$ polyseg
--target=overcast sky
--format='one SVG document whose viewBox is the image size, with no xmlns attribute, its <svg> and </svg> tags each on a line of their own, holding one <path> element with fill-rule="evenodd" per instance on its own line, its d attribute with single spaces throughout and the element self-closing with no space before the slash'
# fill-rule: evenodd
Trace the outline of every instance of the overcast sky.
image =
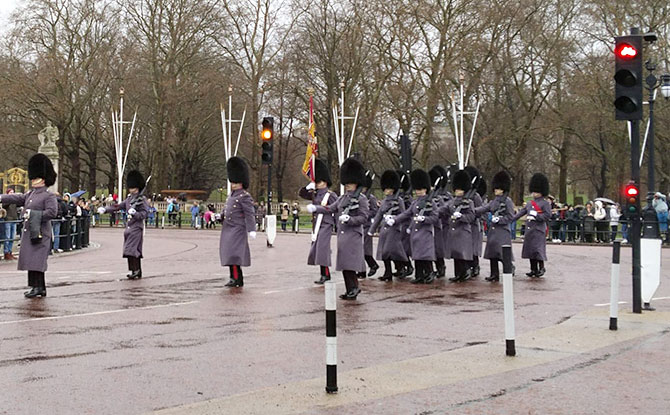
<svg viewBox="0 0 670 415">
<path fill-rule="evenodd" d="M 22 2 L 22 0 L 0 0 L 0 25 L 4 26 L 8 21 L 9 14 L 16 8 L 18 4 Z"/>
</svg>

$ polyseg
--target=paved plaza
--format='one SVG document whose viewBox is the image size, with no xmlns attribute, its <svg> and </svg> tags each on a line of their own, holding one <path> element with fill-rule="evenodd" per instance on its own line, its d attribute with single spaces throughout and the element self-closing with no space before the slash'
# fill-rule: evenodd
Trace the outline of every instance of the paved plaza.
<svg viewBox="0 0 670 415">
<path fill-rule="evenodd" d="M 92 248 L 51 258 L 47 275 L 48 297 L 37 301 L 23 298 L 27 277 L 11 262 L 0 262 L 0 414 L 295 414 L 563 414 L 666 413 L 670 405 L 670 280 L 665 269 L 653 304 L 657 311 L 631 315 L 630 247 L 622 249 L 621 318 L 619 332 L 608 331 L 608 312 L 611 247 L 549 245 L 546 278 L 532 280 L 522 276 L 529 266 L 521 257 L 521 244 L 513 244 L 518 273 L 515 282 L 517 357 L 505 357 L 502 285 L 484 282 L 489 262 L 482 260 L 482 277 L 459 285 L 441 279 L 430 285 L 412 285 L 408 281 L 380 282 L 375 278 L 362 281 L 362 294 L 353 302 L 338 301 L 338 395 L 325 394 L 325 328 L 323 287 L 314 284 L 319 268 L 305 265 L 311 238 L 306 234 L 279 234 L 273 248 L 267 249 L 263 233 L 251 245 L 253 265 L 245 270 L 245 287 L 227 289 L 228 271 L 218 264 L 219 231 L 147 229 L 142 280 L 126 281 L 126 261 L 121 257 L 122 229 L 102 228 L 91 230 Z M 344 291 L 341 275 L 334 272 L 339 294 Z M 670 261 L 670 250 L 663 250 L 663 265 Z M 453 275 L 452 263 L 448 262 L 448 277 Z"/>
</svg>

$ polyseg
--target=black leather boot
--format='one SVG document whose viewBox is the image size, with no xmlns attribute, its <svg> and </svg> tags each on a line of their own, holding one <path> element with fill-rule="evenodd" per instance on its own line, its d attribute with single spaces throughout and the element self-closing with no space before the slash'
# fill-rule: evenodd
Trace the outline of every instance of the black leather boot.
<svg viewBox="0 0 670 415">
<path fill-rule="evenodd" d="M 330 280 L 330 277 L 329 277 L 322 275 L 321 275 L 320 279 L 316 281 L 314 281 L 315 284 L 319 284 L 321 285 L 325 283 L 325 282 Z"/>
<path fill-rule="evenodd" d="M 379 268 L 379 265 L 374 265 L 376 266 L 370 267 L 370 270 L 367 275 L 370 277 L 374 276 Z"/>
<path fill-rule="evenodd" d="M 33 288 L 29 291 L 25 292 L 24 295 L 26 298 L 45 297 L 47 296 L 47 292 L 45 287 L 31 287 Z"/>
</svg>

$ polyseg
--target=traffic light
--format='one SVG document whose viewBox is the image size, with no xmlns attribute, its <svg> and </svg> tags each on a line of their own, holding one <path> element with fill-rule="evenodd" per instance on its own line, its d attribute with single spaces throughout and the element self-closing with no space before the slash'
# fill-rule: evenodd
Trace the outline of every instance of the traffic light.
<svg viewBox="0 0 670 415">
<path fill-rule="evenodd" d="M 273 134 L 274 136 L 273 124 L 274 122 L 273 117 L 264 117 L 262 121 L 262 128 L 261 137 L 263 141 L 262 146 L 262 154 L 261 158 L 263 164 L 271 164 L 273 157 Z"/>
<path fill-rule="evenodd" d="M 643 105 L 643 58 L 642 47 L 643 35 L 631 35 L 615 37 L 615 73 L 614 77 L 615 81 L 615 120 L 641 120 L 643 113 L 642 109 Z"/>
<path fill-rule="evenodd" d="M 624 192 L 624 196 L 626 200 L 626 213 L 636 215 L 634 214 L 639 214 L 640 207 L 639 192 L 639 186 L 634 181 L 630 181 L 625 187 Z"/>
</svg>

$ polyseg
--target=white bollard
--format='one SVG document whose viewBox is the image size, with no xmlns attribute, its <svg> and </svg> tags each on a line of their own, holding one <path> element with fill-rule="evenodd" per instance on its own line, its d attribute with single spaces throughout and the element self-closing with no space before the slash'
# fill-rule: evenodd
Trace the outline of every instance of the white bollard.
<svg viewBox="0 0 670 415">
<path fill-rule="evenodd" d="M 620 264 L 620 255 L 621 241 L 614 241 L 613 246 L 613 254 L 611 272 L 610 308 L 610 321 L 609 330 L 617 330 L 618 312 L 619 290 Z"/>
<path fill-rule="evenodd" d="M 505 332 L 506 346 L 506 356 L 516 356 L 515 343 L 514 305 L 513 286 L 513 276 L 512 253 L 512 249 L 510 245 L 505 245 L 502 247 L 503 253 L 503 285 L 504 307 Z"/>
<path fill-rule="evenodd" d="M 336 304 L 337 300 L 336 289 L 336 283 L 332 281 L 327 281 L 324 283 L 326 318 L 326 389 L 327 393 L 335 393 L 338 391 L 337 382 L 337 347 L 336 324 Z"/>
<path fill-rule="evenodd" d="M 165 220 L 165 216 L 162 216 L 161 221 L 161 228 L 164 229 L 165 225 L 164 227 Z"/>
</svg>

